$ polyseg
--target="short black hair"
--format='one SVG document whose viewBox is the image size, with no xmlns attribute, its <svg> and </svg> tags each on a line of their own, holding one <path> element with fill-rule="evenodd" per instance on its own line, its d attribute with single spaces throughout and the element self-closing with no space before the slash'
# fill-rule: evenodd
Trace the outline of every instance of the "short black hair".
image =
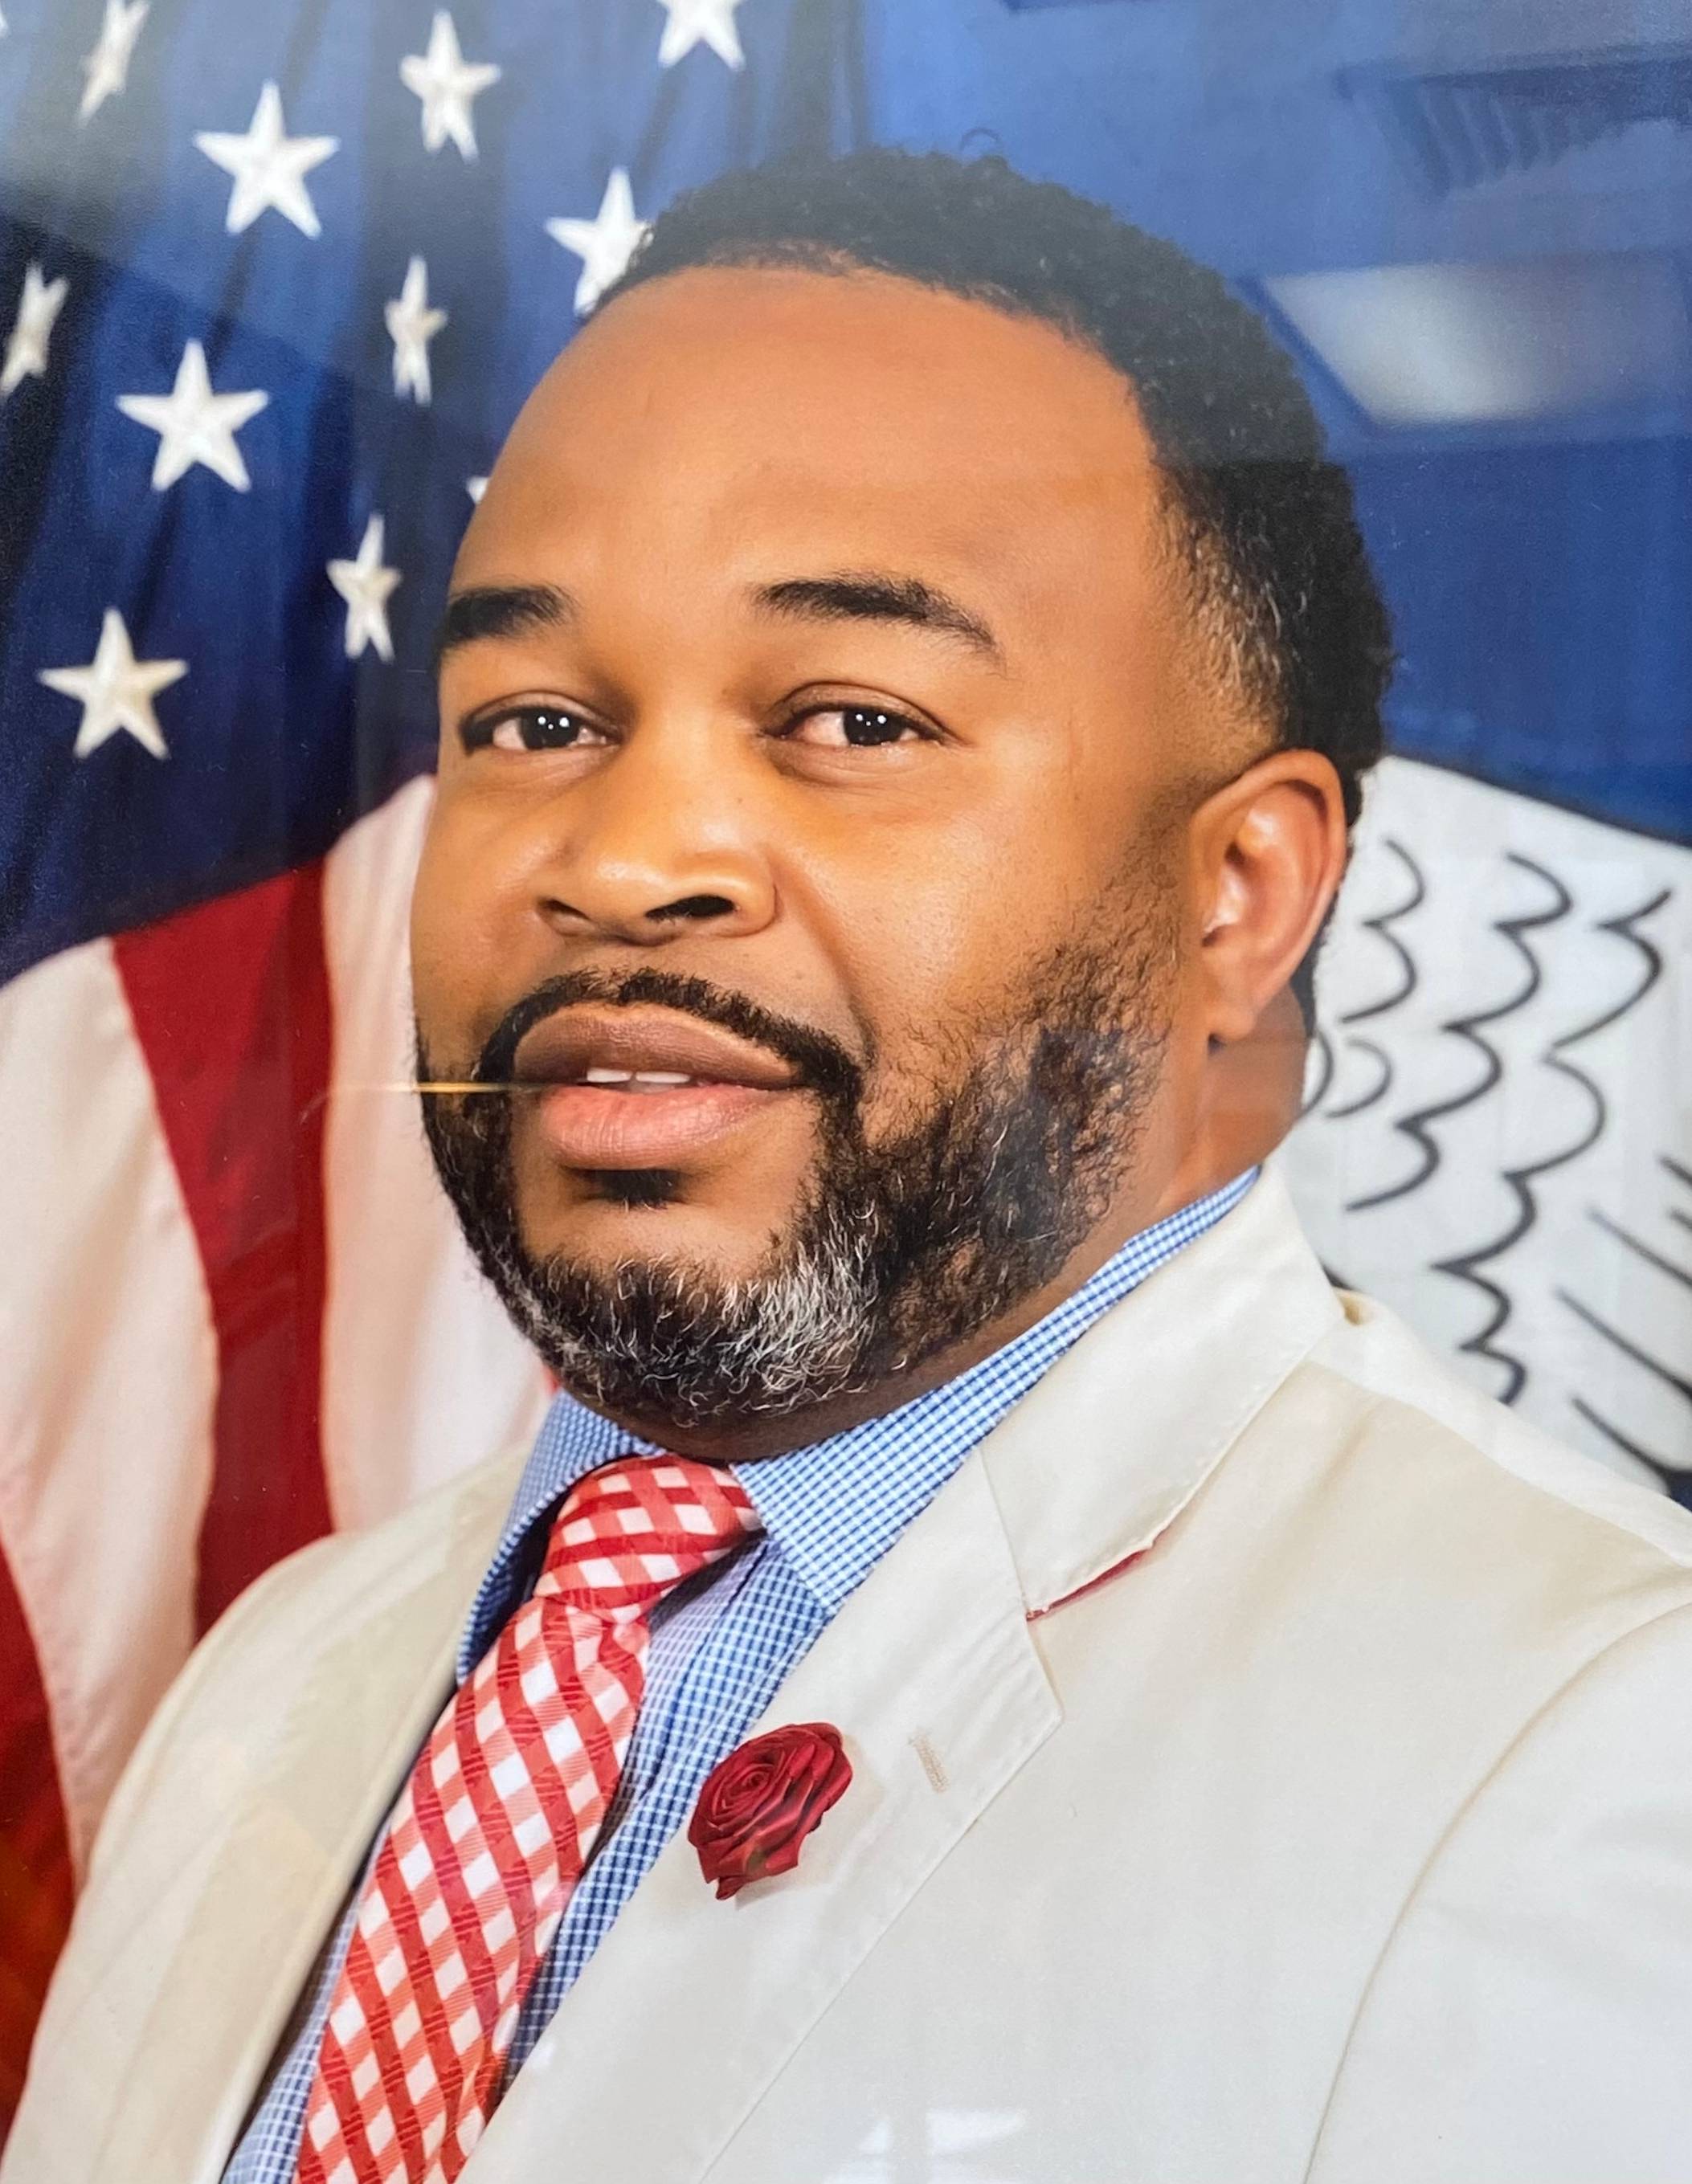
<svg viewBox="0 0 1692 2184">
<path fill-rule="evenodd" d="M 1348 476 L 1326 454 L 1325 435 L 1289 356 L 1220 276 L 1177 248 L 1060 186 L 1025 178 L 996 154 L 966 159 L 877 148 L 831 159 L 808 154 L 722 176 L 679 198 L 659 214 L 599 309 L 633 287 L 677 271 L 701 267 L 797 267 L 828 272 L 874 270 L 1052 324 L 1113 365 L 1131 385 L 1167 486 L 1169 510 L 1203 634 L 1242 698 L 1285 745 L 1315 749 L 1332 760 L 1343 784 L 1348 822 L 1358 816 L 1363 775 L 1382 754 L 1382 703 L 1393 661 L 1389 625 L 1356 521 Z"/>
</svg>

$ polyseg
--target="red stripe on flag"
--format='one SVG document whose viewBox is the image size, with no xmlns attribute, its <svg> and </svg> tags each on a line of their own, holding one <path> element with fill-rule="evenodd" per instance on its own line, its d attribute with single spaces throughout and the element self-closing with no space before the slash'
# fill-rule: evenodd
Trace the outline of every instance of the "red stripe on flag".
<svg viewBox="0 0 1692 2184">
<path fill-rule="evenodd" d="M 271 1563 L 331 1528 L 319 1433 L 325 1274 L 323 1133 L 331 1061 L 332 1013 L 322 925 L 322 866 L 316 864 L 119 937 L 114 952 L 206 1274 L 220 1353 L 213 1478 L 199 1535 L 197 1609 L 201 1630 Z"/>
<path fill-rule="evenodd" d="M 0 1683 L 0 2143 L 3 2141 L 20 2096 L 30 2043 L 53 1964 L 69 1925 L 73 1892 L 72 1867 L 47 1702 L 31 1631 L 3 1554 L 0 1554 L 0 1661 L 6 1664 Z"/>
</svg>

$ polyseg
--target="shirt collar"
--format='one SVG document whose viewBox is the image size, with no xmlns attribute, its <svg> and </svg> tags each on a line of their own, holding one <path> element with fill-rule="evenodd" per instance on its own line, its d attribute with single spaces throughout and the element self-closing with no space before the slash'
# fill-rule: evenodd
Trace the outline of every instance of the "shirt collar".
<svg viewBox="0 0 1692 2184">
<path fill-rule="evenodd" d="M 831 1616 L 955 1469 L 1048 1368 L 1098 1318 L 1239 1202 L 1259 1173 L 1255 1167 L 1127 1240 L 1088 1280 L 1028 1329 L 952 1379 L 891 1411 L 811 1445 L 733 1468 L 757 1508 L 766 1535 Z M 518 1570 L 534 1527 L 578 1479 L 620 1454 L 661 1454 L 662 1446 L 632 1435 L 561 1391 L 550 1407 L 519 1482 L 500 1542 L 474 1602 L 461 1649 L 460 1675 L 466 1674 L 510 1612 Z"/>
<path fill-rule="evenodd" d="M 757 1507 L 766 1530 L 828 1612 L 834 1613 L 951 1474 L 1066 1349 L 1103 1314 L 1238 1202 L 1256 1177 L 1255 1169 L 1130 1239 L 1088 1280 L 1028 1329 L 951 1380 L 882 1415 L 811 1446 L 734 1468 Z"/>
</svg>

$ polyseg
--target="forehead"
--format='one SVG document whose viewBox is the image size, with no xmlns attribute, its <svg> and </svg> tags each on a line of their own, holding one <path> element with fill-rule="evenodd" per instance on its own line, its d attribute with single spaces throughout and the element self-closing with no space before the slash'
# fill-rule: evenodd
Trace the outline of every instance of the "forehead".
<svg viewBox="0 0 1692 2184">
<path fill-rule="evenodd" d="M 905 568 L 916 557 L 1022 592 L 1035 612 L 1077 583 L 1149 584 L 1159 504 L 1156 465 L 1128 383 L 1103 359 L 1050 325 L 883 274 L 739 268 L 690 270 L 633 291 L 608 307 L 555 363 L 514 426 L 460 556 L 459 585 L 520 575 L 559 550 L 577 557 L 635 548 L 648 563 L 744 567 L 749 577 L 820 552 Z"/>
</svg>

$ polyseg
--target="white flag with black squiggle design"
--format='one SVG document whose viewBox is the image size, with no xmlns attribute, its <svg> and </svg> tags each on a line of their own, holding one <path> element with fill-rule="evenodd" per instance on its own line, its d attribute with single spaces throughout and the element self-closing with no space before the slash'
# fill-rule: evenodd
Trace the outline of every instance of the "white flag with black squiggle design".
<svg viewBox="0 0 1692 2184">
<path fill-rule="evenodd" d="M 1374 781 L 1318 982 L 1320 1035 L 1313 1044 L 1305 1115 L 1285 1155 L 1290 1182 L 1331 1273 L 1383 1301 L 1455 1357 L 1482 1389 L 1601 1458 L 1685 1493 L 1692 1472 L 1692 1028 L 1681 967 L 1692 956 L 1692 851 L 1423 764 L 1388 759 Z"/>
</svg>

